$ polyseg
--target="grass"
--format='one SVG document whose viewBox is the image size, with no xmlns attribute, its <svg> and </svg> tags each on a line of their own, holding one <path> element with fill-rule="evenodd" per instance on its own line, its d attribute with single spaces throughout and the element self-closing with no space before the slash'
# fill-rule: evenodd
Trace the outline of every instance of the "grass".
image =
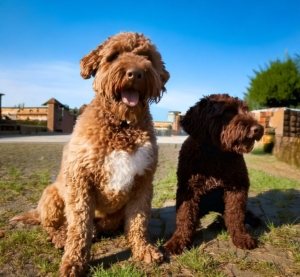
<svg viewBox="0 0 300 277">
<path fill-rule="evenodd" d="M 218 236 L 218 239 L 224 241 L 228 241 L 229 239 L 229 235 L 227 231 L 227 230 L 222 229 Z"/>
<path fill-rule="evenodd" d="M 263 245 L 268 244 L 281 251 L 283 251 L 288 255 L 292 256 L 294 260 L 294 264 L 293 271 L 298 274 L 300 274 L 300 243 L 299 239 L 300 235 L 300 225 L 286 224 L 279 227 L 275 227 L 274 224 L 268 223 L 267 226 L 269 229 L 269 233 L 267 230 L 259 239 Z"/>
<path fill-rule="evenodd" d="M 261 192 L 265 190 L 285 190 L 289 189 L 300 188 L 300 181 L 295 181 L 297 180 L 281 177 L 277 177 L 279 176 L 269 174 L 261 170 L 253 169 L 250 168 L 248 169 L 250 181 L 251 182 L 250 191 L 257 192 Z"/>
<path fill-rule="evenodd" d="M 43 275 L 49 274 L 55 277 L 61 257 L 61 251 L 55 249 L 51 243 L 47 242 L 46 237 L 46 233 L 39 228 L 34 228 L 19 230 L 12 232 L 8 232 L 5 238 L 1 239 L 0 248 L 0 268 L 4 268 L 9 263 L 10 267 L 12 267 L 17 275 L 21 276 L 27 272 L 28 264 L 35 268 Z"/>
<path fill-rule="evenodd" d="M 130 263 L 126 262 L 127 263 L 120 264 L 116 264 L 112 265 L 109 269 L 105 270 L 102 263 L 100 266 L 96 267 L 92 267 L 90 271 L 90 277 L 146 277 L 146 274 L 140 271 Z"/>
<path fill-rule="evenodd" d="M 199 248 L 193 248 L 190 250 L 185 252 L 181 255 L 177 257 L 177 261 L 188 270 L 189 270 L 191 275 L 189 276 L 196 276 L 217 277 L 223 277 L 227 276 L 223 274 L 219 269 L 221 263 L 214 259 L 209 255 Z"/>
<path fill-rule="evenodd" d="M 290 215 L 287 210 L 288 206 L 299 199 L 294 189 L 300 188 L 300 180 L 297 173 L 277 162 L 271 154 L 258 153 L 245 155 L 245 159 L 248 166 L 251 184 L 250 191 L 263 194 L 267 191 L 279 191 L 282 197 L 273 199 L 279 209 L 278 217 L 283 218 L 286 223 L 279 226 L 271 221 L 267 222 L 266 227 L 253 234 L 259 239 L 259 249 L 251 251 L 238 251 L 232 245 L 229 235 L 226 230 L 219 231 L 214 238 L 200 242 L 201 247 L 196 247 L 178 256 L 174 256 L 162 264 L 146 264 L 127 259 L 129 258 L 102 263 L 92 267 L 89 277 L 140 276 L 154 277 L 167 276 L 191 276 L 220 277 L 227 276 L 228 267 L 234 267 L 243 272 L 254 272 L 260 276 L 295 276 L 300 275 L 300 226 L 298 221 L 289 222 Z M 5 232 L 5 237 L 0 239 L 0 276 L 58 276 L 58 268 L 63 252 L 54 248 L 52 244 L 47 240 L 47 234 L 39 227 L 20 226 L 16 227 L 9 224 L 8 220 L 25 209 L 29 209 L 35 206 L 43 190 L 57 174 L 59 169 L 63 144 L 0 144 L 0 229 Z M 161 145 L 158 169 L 154 181 L 154 190 L 153 207 L 161 208 L 166 200 L 175 199 L 176 189 L 176 171 L 178 152 L 180 147 L 172 145 Z M 104 238 L 93 244 L 91 253 L 94 258 L 104 261 L 104 257 L 113 250 L 117 258 L 120 251 L 129 248 L 123 234 L 114 237 Z M 284 255 L 293 264 L 283 266 L 272 260 L 272 262 L 264 257 L 280 257 Z M 168 238 L 158 237 L 153 240 L 158 247 L 162 247 Z M 265 249 L 270 249 L 262 257 L 255 256 Z M 208 215 L 207 221 L 209 225 L 212 219 L 216 215 Z"/>
<path fill-rule="evenodd" d="M 250 270 L 260 274 L 260 276 L 266 277 L 275 276 L 273 275 L 278 276 L 278 274 L 282 275 L 282 272 L 274 262 L 257 261 L 253 261 L 241 260 L 243 261 L 239 261 L 238 266 L 239 269 L 244 271 L 246 270 Z"/>
<path fill-rule="evenodd" d="M 245 257 L 238 257 L 236 253 L 230 252 L 226 252 L 223 254 L 216 258 L 220 262 L 234 264 L 236 268 L 240 270 L 242 272 L 248 272 L 247 276 L 249 276 L 249 272 L 255 272 L 256 276 L 259 274 L 258 276 L 266 277 L 275 276 L 281 276 L 282 271 L 278 268 L 278 265 L 273 262 L 260 261 L 254 260 L 250 260 Z"/>
<path fill-rule="evenodd" d="M 170 169 L 170 173 L 168 173 L 165 177 L 158 181 L 154 182 L 154 197 L 152 203 L 153 207 L 160 208 L 166 200 L 171 199 L 175 199 L 176 195 L 176 189 L 177 179 L 175 171 L 175 169 Z"/>
<path fill-rule="evenodd" d="M 215 259 L 221 263 L 228 263 L 235 264 L 236 267 L 242 271 L 253 271 L 264 277 L 275 276 L 298 276 L 300 273 L 300 244 L 299 240 L 300 230 L 300 225 L 287 224 L 277 227 L 273 223 L 269 222 L 267 224 L 267 228 L 259 238 L 259 242 L 262 249 L 266 248 L 270 249 L 262 254 L 260 253 L 259 259 L 254 256 L 256 255 L 248 256 L 247 251 L 244 256 L 237 255 L 237 251 L 224 251 L 220 254 L 215 255 Z M 285 258 L 280 258 L 275 261 L 276 253 L 280 253 L 280 257 L 288 257 L 293 261 L 291 268 L 285 269 L 282 266 Z M 285 274 L 284 271 L 290 272 Z"/>
<path fill-rule="evenodd" d="M 50 182 L 50 173 L 46 170 L 42 170 L 34 171 L 28 175 L 27 175 L 21 170 L 11 167 L 9 170 L 9 174 L 0 179 L 0 189 L 4 192 L 0 197 L 0 203 L 6 203 L 12 201 L 17 198 L 26 197 L 26 201 L 30 203 L 36 203 L 38 200 L 43 190 Z"/>
</svg>

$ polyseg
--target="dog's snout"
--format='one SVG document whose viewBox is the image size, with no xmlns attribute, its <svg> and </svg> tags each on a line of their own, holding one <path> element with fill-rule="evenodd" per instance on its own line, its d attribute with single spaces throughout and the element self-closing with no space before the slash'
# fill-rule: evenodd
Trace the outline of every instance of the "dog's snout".
<svg viewBox="0 0 300 277">
<path fill-rule="evenodd" d="M 253 134 L 253 138 L 254 136 L 255 140 L 259 140 L 262 136 L 263 135 L 264 127 L 262 125 L 258 124 L 254 125 L 251 127 L 251 131 Z"/>
<path fill-rule="evenodd" d="M 142 79 L 143 79 L 143 71 L 141 69 L 137 68 L 131 68 L 129 69 L 128 69 L 126 73 L 128 80 L 134 81 L 138 81 Z"/>
</svg>

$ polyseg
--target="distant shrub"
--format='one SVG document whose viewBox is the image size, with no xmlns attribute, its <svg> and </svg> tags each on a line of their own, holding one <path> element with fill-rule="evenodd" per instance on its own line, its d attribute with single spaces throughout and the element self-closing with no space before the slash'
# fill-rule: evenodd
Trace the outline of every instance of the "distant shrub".
<svg viewBox="0 0 300 277">
<path fill-rule="evenodd" d="M 24 125 L 39 126 L 47 126 L 47 121 L 43 121 L 35 120 L 25 119 L 27 120 L 17 120 L 17 124 L 20 125 Z"/>
</svg>

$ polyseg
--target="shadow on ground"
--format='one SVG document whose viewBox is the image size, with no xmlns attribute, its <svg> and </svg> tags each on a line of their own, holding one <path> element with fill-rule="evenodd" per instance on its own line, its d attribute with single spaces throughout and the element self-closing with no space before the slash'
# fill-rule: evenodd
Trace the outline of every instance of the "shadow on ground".
<svg viewBox="0 0 300 277">
<path fill-rule="evenodd" d="M 274 264 L 282 274 L 282 276 L 298 276 L 290 273 L 289 268 L 293 266 L 293 258 L 287 257 L 285 253 L 269 245 L 260 245 L 256 250 L 246 251 L 238 249 L 231 243 L 230 239 L 224 240 L 218 237 L 225 228 L 222 217 L 210 214 L 200 220 L 195 236 L 194 243 L 195 247 L 202 247 L 205 251 L 213 256 L 231 253 L 232 257 L 232 262 L 228 262 L 224 267 L 224 272 L 228 276 L 249 276 L 254 277 L 259 276 L 263 276 L 248 269 L 241 270 L 234 264 L 234 259 L 240 259 L 252 261 L 261 261 Z M 271 190 L 256 194 L 250 194 L 248 201 L 248 209 L 252 211 L 255 215 L 259 217 L 262 223 L 258 228 L 254 228 L 247 226 L 251 234 L 259 240 L 262 235 L 271 231 L 268 226 L 281 227 L 287 224 L 296 226 L 300 228 L 300 190 L 290 189 L 292 190 Z M 166 200 L 162 208 L 153 208 L 149 228 L 151 236 L 153 242 L 161 244 L 170 238 L 176 227 L 175 222 L 176 216 L 174 200 Z M 117 262 L 128 260 L 132 254 L 128 248 L 124 249 L 112 248 L 112 251 L 107 251 L 105 255 L 96 257 L 91 263 L 92 266 L 103 263 L 104 268 L 108 268 L 113 264 Z M 165 255 L 165 263 L 170 263 L 170 258 Z"/>
</svg>

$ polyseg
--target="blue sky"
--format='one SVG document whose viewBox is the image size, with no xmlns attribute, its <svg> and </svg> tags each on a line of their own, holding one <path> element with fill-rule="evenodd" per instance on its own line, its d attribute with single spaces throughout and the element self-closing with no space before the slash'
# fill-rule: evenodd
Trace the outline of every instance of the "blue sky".
<svg viewBox="0 0 300 277">
<path fill-rule="evenodd" d="M 151 105 L 151 111 L 155 121 L 166 121 L 168 110 L 185 111 L 203 96 L 215 93 L 225 93 L 242 98 L 249 83 L 249 76 L 253 76 L 253 70 L 268 64 L 269 60 L 283 59 L 286 50 L 293 59 L 295 53 L 300 54 L 300 2 L 296 0 L 276 0 L 200 1 L 166 1 L 162 0 L 136 1 L 68 1 L 0 0 L 0 92 L 5 94 L 2 99 L 2 105 L 6 107 L 24 103 L 27 107 L 40 106 L 49 99 L 53 97 L 62 103 L 74 108 L 90 102 L 94 95 L 91 84 L 93 79 L 83 80 L 79 74 L 79 62 L 81 58 L 102 43 L 106 38 L 122 31 L 134 31 L 143 33 L 155 43 L 162 56 L 171 77 L 166 86 L 167 92 L 159 103 Z"/>
</svg>

